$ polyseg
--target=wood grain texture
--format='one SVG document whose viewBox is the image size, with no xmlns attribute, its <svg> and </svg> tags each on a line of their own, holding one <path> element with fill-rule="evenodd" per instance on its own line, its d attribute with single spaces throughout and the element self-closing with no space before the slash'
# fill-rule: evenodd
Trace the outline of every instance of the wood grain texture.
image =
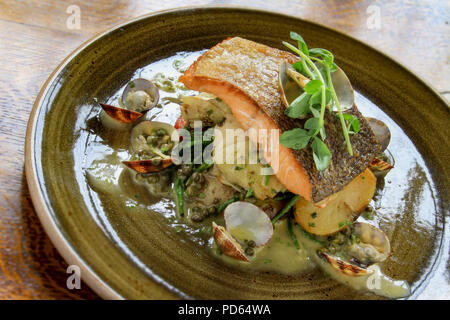
<svg viewBox="0 0 450 320">
<path fill-rule="evenodd" d="M 137 16 L 158 10 L 186 5 L 186 1 L 177 0 L 155 1 L 55 1 L 25 1 L 3 0 L 0 4 L 0 299 L 97 299 L 97 295 L 83 284 L 81 290 L 67 290 L 66 285 L 66 264 L 56 251 L 43 230 L 32 207 L 23 170 L 23 149 L 27 120 L 36 95 L 48 76 L 61 60 L 82 43 L 99 32 Z M 440 92 L 450 97 L 450 81 L 447 75 L 450 71 L 449 54 L 450 31 L 447 19 L 450 15 L 450 3 L 446 1 L 370 1 L 366 0 L 338 1 L 261 1 L 246 1 L 196 0 L 189 3 L 194 5 L 215 4 L 233 4 L 256 7 L 291 14 L 332 27 L 368 43 L 395 58 L 430 83 Z M 75 3 L 81 8 L 81 29 L 72 31 L 66 27 L 67 7 Z M 368 29 L 366 20 L 373 14 L 371 10 L 380 10 L 380 29 Z"/>
</svg>

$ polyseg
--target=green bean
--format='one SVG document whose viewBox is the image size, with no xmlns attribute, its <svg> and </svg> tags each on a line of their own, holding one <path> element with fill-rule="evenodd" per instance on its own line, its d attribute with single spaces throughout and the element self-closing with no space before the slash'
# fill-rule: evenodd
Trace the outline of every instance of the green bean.
<svg viewBox="0 0 450 320">
<path fill-rule="evenodd" d="M 264 185 L 267 186 L 269 182 L 269 178 L 270 176 L 269 175 L 265 175 L 264 180 Z"/>
<path fill-rule="evenodd" d="M 199 166 L 199 167 L 194 170 L 195 172 L 199 173 L 207 170 L 213 166 L 215 164 L 211 163 L 209 164 L 205 162 L 203 163 Z"/>
<path fill-rule="evenodd" d="M 323 246 L 327 245 L 326 244 L 326 242 L 315 238 L 315 236 L 311 234 L 302 228 L 298 225 L 298 226 L 302 232 L 304 236 L 313 241 Z"/>
<path fill-rule="evenodd" d="M 288 217 L 287 220 L 287 227 L 289 235 L 293 242 L 296 249 L 299 250 L 300 248 L 298 240 L 293 230 L 292 226 L 291 217 Z"/>
<path fill-rule="evenodd" d="M 199 173 L 204 171 L 207 170 L 213 166 L 213 163 L 209 164 L 205 163 L 202 163 L 198 168 L 194 169 L 194 172 Z M 193 175 L 191 175 L 186 182 L 186 185 L 190 185 L 191 184 L 193 179 Z"/>
<path fill-rule="evenodd" d="M 185 189 L 183 181 L 181 179 L 177 178 L 175 182 L 175 190 L 177 198 L 177 206 L 179 214 L 182 218 L 184 215 L 184 193 Z"/>
<path fill-rule="evenodd" d="M 252 188 L 250 188 L 247 192 L 245 196 L 245 199 L 249 198 L 254 196 L 254 192 Z"/>
<path fill-rule="evenodd" d="M 299 195 L 294 195 L 288 203 L 281 211 L 280 213 L 275 216 L 272 220 L 272 224 L 274 224 L 289 211 L 299 198 Z"/>
<path fill-rule="evenodd" d="M 217 206 L 217 213 L 219 213 L 223 211 L 228 205 L 241 199 L 239 195 L 236 195 Z"/>
</svg>

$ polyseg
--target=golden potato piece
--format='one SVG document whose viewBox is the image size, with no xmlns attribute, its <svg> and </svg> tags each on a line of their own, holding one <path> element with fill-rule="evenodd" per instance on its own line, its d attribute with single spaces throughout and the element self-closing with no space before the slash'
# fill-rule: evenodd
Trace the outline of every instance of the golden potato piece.
<svg viewBox="0 0 450 320">
<path fill-rule="evenodd" d="M 318 208 L 314 203 L 301 198 L 297 202 L 295 206 L 295 218 L 298 224 L 305 230 L 310 233 L 323 236 L 332 234 L 345 227 L 347 222 L 353 222 L 366 207 L 374 196 L 376 185 L 376 176 L 367 168 L 362 174 L 357 177 L 342 190 L 334 195 L 325 208 Z"/>
</svg>

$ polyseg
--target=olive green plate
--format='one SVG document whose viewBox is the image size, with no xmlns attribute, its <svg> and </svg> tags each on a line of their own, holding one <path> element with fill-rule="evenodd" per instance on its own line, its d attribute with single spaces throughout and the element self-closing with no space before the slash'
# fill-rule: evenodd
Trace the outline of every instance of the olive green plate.
<svg viewBox="0 0 450 320">
<path fill-rule="evenodd" d="M 382 218 L 378 222 L 391 238 L 394 253 L 385 266 L 386 273 L 399 279 L 406 279 L 413 286 L 412 298 L 449 297 L 448 267 L 449 235 L 445 222 L 449 200 L 449 158 L 450 114 L 448 106 L 437 93 L 405 68 L 381 53 L 343 34 L 319 25 L 289 16 L 244 8 L 207 7 L 203 8 L 185 8 L 154 13 L 116 27 L 86 43 L 68 57 L 49 78 L 38 96 L 30 117 L 26 140 L 26 174 L 34 205 L 44 227 L 58 250 L 69 263 L 80 266 L 82 278 L 103 298 L 153 299 L 168 298 L 282 299 L 377 298 L 373 295 L 363 295 L 316 272 L 307 275 L 291 277 L 270 273 L 253 274 L 229 268 L 193 243 L 188 241 L 168 227 L 163 216 L 155 214 L 123 214 L 114 203 L 101 202 L 99 196 L 88 187 L 85 176 L 83 159 L 89 148 L 84 138 L 88 130 L 85 120 L 96 104 L 94 99 L 104 101 L 124 85 L 137 69 L 180 51 L 192 51 L 207 48 L 230 36 L 240 36 L 281 48 L 281 40 L 288 40 L 289 30 L 297 30 L 311 46 L 330 49 L 359 92 L 382 109 L 391 119 L 396 160 L 400 165 L 393 171 L 391 193 L 384 194 Z M 403 186 L 401 197 L 395 192 Z"/>
</svg>

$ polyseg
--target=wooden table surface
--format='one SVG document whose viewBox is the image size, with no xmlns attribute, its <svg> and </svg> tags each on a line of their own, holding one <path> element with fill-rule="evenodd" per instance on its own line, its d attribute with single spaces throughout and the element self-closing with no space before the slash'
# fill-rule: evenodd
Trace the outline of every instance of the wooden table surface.
<svg viewBox="0 0 450 320">
<path fill-rule="evenodd" d="M 34 0 L 29 1 L 1 0 L 0 5 L 0 299 L 98 299 L 97 295 L 84 284 L 80 290 L 67 290 L 66 285 L 66 264 L 47 237 L 32 207 L 24 172 L 24 143 L 26 126 L 33 102 L 45 80 L 62 59 L 82 43 L 103 30 L 137 16 L 159 10 L 186 5 L 187 1 L 176 0 L 154 1 L 107 1 L 103 0 L 91 1 Z M 450 71 L 450 31 L 448 23 L 450 16 L 450 1 L 436 0 L 430 1 L 422 0 L 394 1 L 378 0 L 294 1 L 290 0 L 274 1 L 255 0 L 251 1 L 203 0 L 192 0 L 193 5 L 218 4 L 235 4 L 256 7 L 291 14 L 335 28 L 361 40 L 391 55 L 434 86 L 443 96 L 450 97 L 450 81 L 448 75 Z M 67 11 L 72 3 L 80 7 L 80 29 L 68 28 L 67 20 L 70 15 Z"/>
</svg>

